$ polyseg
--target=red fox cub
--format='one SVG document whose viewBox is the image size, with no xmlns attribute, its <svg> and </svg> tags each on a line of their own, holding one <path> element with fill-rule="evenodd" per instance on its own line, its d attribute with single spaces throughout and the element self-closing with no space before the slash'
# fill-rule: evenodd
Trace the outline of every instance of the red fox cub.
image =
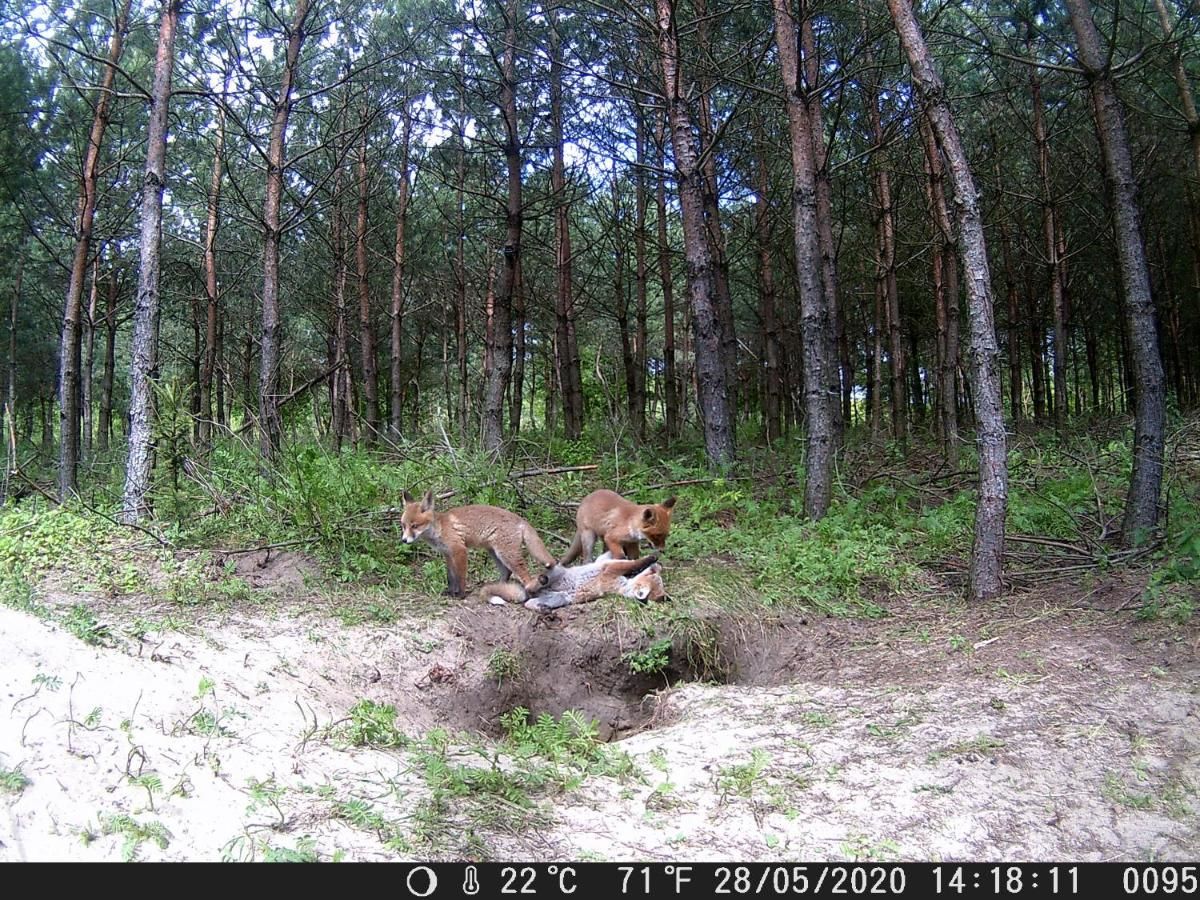
<svg viewBox="0 0 1200 900">
<path fill-rule="evenodd" d="M 570 548 L 559 561 L 559 565 L 566 565 L 582 555 L 584 562 L 590 562 L 595 541 L 600 538 L 614 558 L 636 559 L 638 555 L 638 541 L 648 540 L 656 550 L 663 550 L 669 532 L 672 509 L 677 500 L 673 495 L 661 504 L 641 505 L 626 500 L 611 490 L 602 489 L 589 494 L 581 503 L 576 515 L 577 530 Z"/>
<path fill-rule="evenodd" d="M 406 490 L 404 496 L 405 505 L 401 520 L 404 543 L 411 544 L 418 540 L 424 540 L 445 556 L 447 564 L 448 596 L 465 597 L 468 548 L 487 548 L 496 564 L 502 581 L 506 581 L 513 572 L 529 590 L 536 590 L 539 580 L 530 576 L 521 551 L 523 543 L 538 561 L 548 568 L 555 565 L 555 561 L 530 523 L 516 514 L 498 507 L 483 505 L 462 506 L 443 511 L 434 511 L 433 491 L 427 491 L 422 500 L 417 503 Z"/>
<path fill-rule="evenodd" d="M 525 586 L 511 582 L 487 584 L 479 592 L 492 603 L 498 605 L 508 602 L 521 602 L 528 608 L 539 611 L 552 610 L 571 604 L 591 602 L 609 593 L 643 601 L 663 599 L 667 596 L 661 574 L 663 569 L 654 556 L 634 560 L 614 559 L 607 551 L 594 562 L 568 568 L 554 567 L 540 577 L 536 593 Z"/>
</svg>

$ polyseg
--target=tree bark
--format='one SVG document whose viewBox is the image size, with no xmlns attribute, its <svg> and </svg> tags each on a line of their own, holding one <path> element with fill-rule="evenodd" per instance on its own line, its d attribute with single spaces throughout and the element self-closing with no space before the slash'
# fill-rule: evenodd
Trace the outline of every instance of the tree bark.
<svg viewBox="0 0 1200 900">
<path fill-rule="evenodd" d="M 83 324 L 84 335 L 83 362 L 81 373 L 81 456 L 86 459 L 91 455 L 93 435 L 93 376 L 96 318 L 99 293 L 100 261 L 101 250 L 93 260 L 91 282 L 87 314 Z"/>
<path fill-rule="evenodd" d="M 903 442 L 907 436 L 904 382 L 904 355 L 899 329 L 899 306 L 896 270 L 896 226 L 890 176 L 884 151 L 885 138 L 880 109 L 879 87 L 874 72 L 874 57 L 868 41 L 866 57 L 867 74 L 864 78 L 865 99 L 872 143 L 871 164 L 874 174 L 874 191 L 877 210 L 876 216 L 877 306 L 874 339 L 872 429 L 873 438 L 878 439 L 881 430 L 883 330 L 887 329 L 888 335 L 893 433 L 896 439 Z M 864 37 L 868 32 L 865 16 L 860 9 Z"/>
<path fill-rule="evenodd" d="M 636 335 L 634 396 L 631 403 L 633 426 L 640 442 L 646 440 L 647 377 L 648 354 L 647 345 L 647 280 L 646 235 L 647 194 L 645 180 L 646 148 L 646 126 L 644 112 L 640 104 L 634 101 L 636 158 L 635 187 L 635 213 L 634 236 L 635 258 Z"/>
<path fill-rule="evenodd" d="M 159 288 L 162 203 L 165 181 L 167 118 L 174 58 L 174 45 L 182 0 L 164 0 L 155 61 L 147 144 L 147 157 L 142 190 L 139 279 L 134 310 L 130 383 L 130 426 L 127 471 L 122 501 L 122 521 L 127 524 L 139 523 L 151 510 L 147 496 L 151 485 L 154 460 L 154 388 L 158 373 L 158 349 L 160 301 Z"/>
<path fill-rule="evenodd" d="M 97 440 L 97 447 L 102 452 L 109 450 L 112 433 L 113 391 L 115 368 L 115 349 L 117 322 L 116 314 L 119 290 L 119 285 L 115 260 L 110 269 L 107 287 L 107 298 L 105 316 L 105 346 Z"/>
<path fill-rule="evenodd" d="M 842 398 L 842 405 L 833 404 L 835 441 L 840 445 L 844 432 L 843 409 L 848 409 L 852 377 L 849 371 L 849 354 L 839 303 L 836 250 L 833 234 L 832 189 L 822 112 L 820 68 L 812 17 L 811 0 L 801 0 L 800 40 L 802 61 L 806 88 L 804 96 L 812 131 L 817 204 L 817 224 L 825 307 L 829 322 L 826 327 L 836 347 L 827 351 L 832 359 L 835 352 L 839 358 L 838 364 L 828 366 L 828 389 L 833 396 Z"/>
<path fill-rule="evenodd" d="M 275 98 L 268 150 L 266 192 L 263 216 L 264 234 L 264 275 L 262 297 L 262 335 L 260 355 L 259 405 L 260 451 L 265 460 L 273 461 L 282 444 L 282 425 L 280 410 L 281 321 L 279 299 L 279 263 L 281 232 L 281 209 L 286 160 L 286 133 L 292 105 L 292 94 L 302 45 L 306 35 L 305 26 L 313 0 L 297 0 L 292 20 L 286 31 L 287 41 L 280 87 Z"/>
<path fill-rule="evenodd" d="M 512 331 L 513 341 L 512 368 L 509 387 L 510 403 L 510 433 L 515 436 L 520 431 L 523 412 L 525 358 L 526 358 L 526 314 L 523 264 L 518 260 L 514 278 L 514 284 L 512 296 Z"/>
<path fill-rule="evenodd" d="M 519 273 L 523 219 L 521 167 L 522 153 L 517 115 L 515 62 L 516 46 L 516 24 L 519 13 L 519 0 L 507 0 L 504 10 L 505 26 L 504 49 L 501 65 L 499 109 L 505 129 L 504 151 L 507 170 L 508 197 L 506 207 L 506 235 L 503 250 L 503 263 L 491 313 L 490 342 L 492 366 L 487 374 L 483 410 L 483 448 L 497 458 L 502 454 L 504 441 L 503 416 L 505 395 L 512 369 L 512 306 Z"/>
<path fill-rule="evenodd" d="M 1088 0 L 1065 0 L 1077 41 L 1077 56 L 1089 85 L 1113 211 L 1126 321 L 1130 339 L 1133 375 L 1137 386 L 1135 414 L 1134 462 L 1123 522 L 1123 538 L 1127 546 L 1136 542 L 1157 524 L 1163 468 L 1165 413 L 1165 388 L 1149 276 L 1139 218 L 1135 177 L 1120 103 Z"/>
<path fill-rule="evenodd" d="M 357 180 L 358 196 L 355 235 L 355 257 L 360 339 L 361 365 L 363 377 L 363 394 L 365 406 L 363 441 L 369 446 L 375 443 L 380 433 L 378 393 L 378 368 L 376 342 L 372 320 L 367 247 L 368 209 L 370 181 L 367 169 L 367 115 L 363 112 L 357 158 Z"/>
<path fill-rule="evenodd" d="M 563 117 L 563 61 L 556 6 L 546 8 L 550 34 L 550 104 L 553 153 L 551 176 L 551 188 L 555 198 L 555 300 L 557 363 L 556 376 L 561 389 L 564 431 L 567 440 L 577 440 L 582 433 L 584 416 L 580 356 L 576 337 L 570 226 L 570 204 L 568 200 L 563 149 L 564 138 Z"/>
<path fill-rule="evenodd" d="M 1042 221 L 1046 269 L 1054 323 L 1053 376 L 1054 387 L 1053 404 L 1055 427 L 1061 436 L 1065 434 L 1067 410 L 1066 343 L 1066 319 L 1056 229 L 1057 211 L 1052 187 L 1049 145 L 1046 133 L 1040 80 L 1036 68 L 1031 67 L 1030 83 L 1033 117 L 1034 148 L 1042 195 Z M 1031 39 L 1027 38 L 1027 47 Z"/>
<path fill-rule="evenodd" d="M 948 164 L 955 193 L 959 249 L 966 280 L 970 334 L 970 383 L 976 422 L 976 443 L 979 457 L 978 496 L 970 571 L 971 598 L 979 601 L 999 594 L 1003 588 L 1002 580 L 1007 489 L 1006 439 L 1001 408 L 997 345 L 992 315 L 991 283 L 978 198 L 972 174 L 946 99 L 945 87 L 932 62 L 908 0 L 887 0 L 921 104 Z"/>
<path fill-rule="evenodd" d="M 716 162 L 717 157 L 713 147 L 715 136 L 712 112 L 713 86 L 702 61 L 697 67 L 698 111 L 697 121 L 699 142 L 701 183 L 704 219 L 710 250 L 716 314 L 721 331 L 721 356 L 725 374 L 730 422 L 737 422 L 738 346 L 725 236 L 722 230 Z M 712 20 L 707 7 L 707 0 L 693 0 L 695 31 L 699 60 L 711 58 L 712 52 L 709 25 Z M 672 0 L 673 8 L 678 9 L 677 0 Z"/>
<path fill-rule="evenodd" d="M 1013 254 L 1010 230 L 1006 222 L 1001 224 L 1002 245 L 1005 270 L 1007 313 L 1007 335 L 1010 377 L 1009 381 L 1010 393 L 1010 410 L 1014 425 L 1019 424 L 1023 416 L 1023 383 L 1020 352 L 1019 311 L 1017 286 L 1013 266 Z"/>
<path fill-rule="evenodd" d="M 342 197 L 343 173 L 340 165 L 334 177 L 331 218 L 331 244 L 333 259 L 333 283 L 332 287 L 334 324 L 331 366 L 331 428 L 335 450 L 340 452 L 346 439 L 352 435 L 352 408 L 351 401 L 353 374 L 350 359 L 348 314 L 345 291 L 347 275 Z"/>
<path fill-rule="evenodd" d="M 764 421 L 768 444 L 774 444 L 781 436 L 781 402 L 780 341 L 778 320 L 776 312 L 776 294 L 772 253 L 773 238 L 770 211 L 768 202 L 769 182 L 766 155 L 767 151 L 760 120 L 757 124 L 757 151 L 755 161 L 756 186 L 755 191 L 755 236 L 758 254 L 758 277 L 763 338 L 763 352 L 765 373 L 764 396 Z"/>
<path fill-rule="evenodd" d="M 392 439 L 398 439 L 403 431 L 403 373 L 402 369 L 403 329 L 403 318 L 405 303 L 404 282 L 406 261 L 405 232 L 410 195 L 409 160 L 412 119 L 409 102 L 406 98 L 402 111 L 403 118 L 400 168 L 396 210 L 396 226 L 393 253 L 393 267 L 391 291 L 390 323 L 389 431 Z"/>
<path fill-rule="evenodd" d="M 1172 69 L 1180 99 L 1184 117 L 1187 124 L 1195 176 L 1200 180 L 1200 115 L 1197 110 L 1192 90 L 1178 42 L 1172 41 L 1169 50 L 1172 62 Z M 1169 39 L 1174 38 L 1175 26 L 1164 0 L 1154 0 L 1164 36 Z"/>
<path fill-rule="evenodd" d="M 942 456 L 951 467 L 957 467 L 959 446 L 957 397 L 958 347 L 958 277 L 954 222 L 946 200 L 942 157 L 932 128 L 927 117 L 922 117 L 921 126 L 928 180 L 927 193 L 930 210 L 938 236 L 933 250 L 935 282 L 935 315 L 937 330 L 938 433 L 942 444 Z"/>
<path fill-rule="evenodd" d="M 672 265 L 668 236 L 666 213 L 665 166 L 666 162 L 665 143 L 665 115 L 660 121 L 658 140 L 659 157 L 664 173 L 660 173 L 656 181 L 656 208 L 657 248 L 664 309 L 664 370 L 665 424 L 668 440 L 679 436 L 681 423 L 680 412 L 680 389 L 676 366 L 675 341 L 675 316 Z"/>
<path fill-rule="evenodd" d="M 16 425 L 16 388 L 17 372 L 16 355 L 17 347 L 18 313 L 21 302 L 23 273 L 25 258 L 25 245 L 23 241 L 19 249 L 9 306 L 9 313 L 7 327 L 8 331 L 5 396 L 5 401 L 0 412 L 7 411 L 10 425 L 15 431 Z M 7 441 L 3 427 L 3 416 L 0 414 L 0 441 Z"/>
<path fill-rule="evenodd" d="M 841 392 L 830 392 L 830 372 L 835 365 L 828 300 L 824 293 L 818 221 L 819 214 L 816 181 L 815 140 L 806 89 L 802 77 L 796 22 L 790 8 L 790 0 L 773 0 L 775 33 L 784 87 L 789 127 L 793 176 L 792 205 L 796 270 L 800 299 L 805 406 L 807 429 L 805 468 L 805 515 L 817 521 L 828 511 L 832 495 L 833 459 L 837 440 L 835 420 Z"/>
<path fill-rule="evenodd" d="M 75 246 L 65 303 L 60 345 L 59 372 L 60 452 L 59 458 L 58 491 L 60 500 L 65 501 L 76 492 L 79 457 L 80 416 L 79 401 L 80 379 L 79 375 L 82 299 L 90 252 L 98 193 L 99 160 L 104 134 L 110 118 L 114 81 L 129 23 L 131 0 L 123 0 L 113 27 L 106 63 L 101 73 L 99 89 L 85 156 L 74 230 Z"/>
<path fill-rule="evenodd" d="M 707 461 L 711 468 L 725 468 L 735 460 L 734 424 L 722 344 L 724 333 L 721 325 L 711 244 L 705 221 L 704 178 L 695 142 L 693 122 L 685 94 L 686 80 L 682 70 L 674 0 L 656 0 L 658 35 L 666 108 L 671 135 L 682 216 L 687 278 L 690 296 L 699 407 L 703 429 Z"/>
<path fill-rule="evenodd" d="M 211 447 L 214 414 L 212 401 L 214 372 L 216 367 L 218 333 L 219 299 L 216 263 L 216 243 L 220 220 L 220 207 L 225 129 L 225 111 L 223 106 L 218 112 L 216 142 L 214 151 L 212 172 L 207 200 L 207 212 L 203 259 L 204 280 L 207 303 L 204 354 L 200 377 L 200 398 L 199 445 L 205 451 Z"/>
</svg>

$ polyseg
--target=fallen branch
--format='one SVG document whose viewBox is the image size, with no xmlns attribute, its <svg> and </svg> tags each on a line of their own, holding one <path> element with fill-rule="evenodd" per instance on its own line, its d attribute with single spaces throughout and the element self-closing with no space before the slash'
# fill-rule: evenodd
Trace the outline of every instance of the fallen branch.
<svg viewBox="0 0 1200 900">
<path fill-rule="evenodd" d="M 599 464 L 590 464 L 586 465 L 565 466 L 549 468 L 528 469 L 520 472 L 511 473 L 509 477 L 518 479 L 544 475 L 558 474 L 571 472 L 592 471 L 599 468 Z"/>
<path fill-rule="evenodd" d="M 338 363 L 322 372 L 291 392 L 278 402 L 277 409 L 281 411 L 284 406 L 322 381 L 343 365 L 345 365 L 344 361 Z M 255 427 L 256 420 L 251 419 L 233 433 L 239 435 Z"/>
</svg>

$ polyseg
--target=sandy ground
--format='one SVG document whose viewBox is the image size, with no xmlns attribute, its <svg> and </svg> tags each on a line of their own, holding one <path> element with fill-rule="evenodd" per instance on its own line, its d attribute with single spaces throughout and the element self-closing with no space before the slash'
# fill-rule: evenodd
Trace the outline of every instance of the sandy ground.
<svg viewBox="0 0 1200 900">
<path fill-rule="evenodd" d="M 651 698 L 655 725 L 616 743 L 637 764 L 638 777 L 591 776 L 573 790 L 537 796 L 536 826 L 458 811 L 443 845 L 416 840 L 429 783 L 411 750 L 349 747 L 333 735 L 350 708 L 363 697 L 397 705 L 399 730 L 417 738 L 442 722 L 461 727 L 460 705 L 480 680 L 496 639 L 465 632 L 452 616 L 347 626 L 320 608 L 243 604 L 185 628 L 130 637 L 114 607 L 97 607 L 113 636 L 109 646 L 90 646 L 54 623 L 0 606 L 0 775 L 0 860 L 205 860 L 262 858 L 273 851 L 301 849 L 323 859 L 465 858 L 710 860 L 945 859 L 1193 860 L 1200 857 L 1200 704 L 1195 629 L 1147 631 L 1127 612 L 1006 609 L 1012 628 L 987 630 L 987 612 L 862 625 L 831 620 L 806 626 L 772 684 L 682 685 Z M 544 673 L 560 682 L 588 679 L 582 656 Z M 337 811 L 356 801 L 390 826 L 351 821 Z M 526 610 L 489 609 L 486 614 L 518 621 Z M 588 627 L 588 620 L 567 618 L 558 633 Z M 460 761 L 479 764 L 482 757 L 464 750 Z M 507 639 L 533 639 L 523 625 Z"/>
</svg>

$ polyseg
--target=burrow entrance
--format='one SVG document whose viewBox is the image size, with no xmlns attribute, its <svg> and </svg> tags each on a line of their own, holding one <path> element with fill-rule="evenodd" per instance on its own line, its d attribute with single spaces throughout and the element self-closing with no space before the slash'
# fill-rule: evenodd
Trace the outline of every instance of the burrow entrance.
<svg viewBox="0 0 1200 900">
<path fill-rule="evenodd" d="M 500 716 L 516 707 L 524 707 L 535 717 L 545 712 L 556 717 L 571 709 L 596 722 L 601 739 L 611 742 L 664 722 L 655 693 L 666 686 L 689 681 L 752 685 L 781 684 L 829 667 L 834 646 L 849 643 L 842 633 L 810 623 L 803 617 L 746 620 L 722 615 L 687 619 L 651 635 L 597 606 L 560 611 L 555 616 L 533 616 L 511 608 L 473 607 L 457 612 L 451 620 L 453 632 L 468 643 L 470 663 L 440 684 L 435 676 L 426 686 L 425 699 L 449 727 L 494 734 L 501 733 Z"/>
</svg>

